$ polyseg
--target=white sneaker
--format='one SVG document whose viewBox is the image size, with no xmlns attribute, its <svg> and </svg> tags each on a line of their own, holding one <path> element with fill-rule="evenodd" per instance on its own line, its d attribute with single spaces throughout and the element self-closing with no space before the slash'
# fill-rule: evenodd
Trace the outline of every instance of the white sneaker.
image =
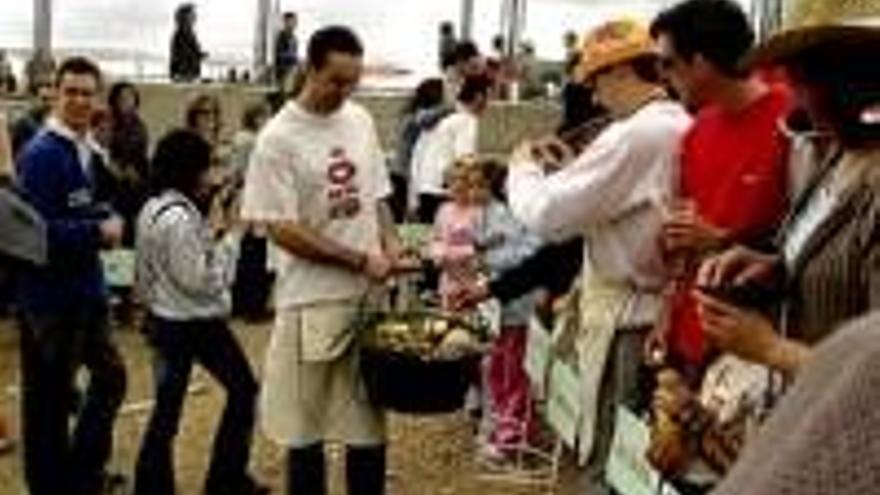
<svg viewBox="0 0 880 495">
<path fill-rule="evenodd" d="M 477 454 L 477 459 L 479 463 L 490 467 L 502 467 L 508 460 L 507 454 L 499 447 L 486 441 L 479 446 Z"/>
</svg>

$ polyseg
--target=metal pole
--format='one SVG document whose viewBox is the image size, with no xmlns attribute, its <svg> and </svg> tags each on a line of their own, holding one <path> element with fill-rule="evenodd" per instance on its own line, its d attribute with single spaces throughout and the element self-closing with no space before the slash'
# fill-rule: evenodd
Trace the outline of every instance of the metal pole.
<svg viewBox="0 0 880 495">
<path fill-rule="evenodd" d="M 473 40 L 473 28 L 474 6 L 474 0 L 462 0 L 461 7 L 461 20 L 460 39 L 465 40 Z"/>
<path fill-rule="evenodd" d="M 759 40 L 765 40 L 771 35 L 782 27 L 784 21 L 783 0 L 753 0 L 752 5 L 752 11 L 753 15 L 756 19 L 756 29 Z"/>
<path fill-rule="evenodd" d="M 268 61 L 270 19 L 272 7 L 272 0 L 257 0 L 257 17 L 255 31 L 253 62 L 254 76 L 259 77 L 266 72 Z"/>
<path fill-rule="evenodd" d="M 52 0 L 33 0 L 33 47 L 34 51 L 42 50 L 47 53 L 51 53 L 52 45 Z"/>
<path fill-rule="evenodd" d="M 512 46 L 509 34 L 510 34 L 511 14 L 510 4 L 511 0 L 502 0 L 500 11 L 498 28 L 497 33 L 503 37 L 504 42 L 502 48 L 502 54 L 507 57 L 511 57 L 512 53 L 511 47 Z"/>
<path fill-rule="evenodd" d="M 509 0 L 506 2 L 507 16 L 506 16 L 508 23 L 504 29 L 504 33 L 506 44 L 506 54 L 510 57 L 516 57 L 518 54 L 526 24 L 527 0 Z"/>
<path fill-rule="evenodd" d="M 511 59 L 515 58 L 517 42 L 516 40 L 517 10 L 517 0 L 504 0 L 502 3 L 502 9 L 500 27 L 499 32 L 502 36 L 504 40 L 503 52 L 505 56 Z"/>
<path fill-rule="evenodd" d="M 528 10 L 529 4 L 528 0 L 516 0 L 516 46 L 519 46 L 520 42 L 522 41 L 523 35 L 526 31 L 526 22 L 528 18 Z"/>
</svg>

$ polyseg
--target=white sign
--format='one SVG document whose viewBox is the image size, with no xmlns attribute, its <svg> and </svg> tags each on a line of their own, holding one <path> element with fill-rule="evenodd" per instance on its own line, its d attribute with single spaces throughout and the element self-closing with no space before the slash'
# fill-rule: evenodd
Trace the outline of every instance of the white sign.
<svg viewBox="0 0 880 495">
<path fill-rule="evenodd" d="M 100 254 L 105 279 L 108 286 L 113 287 L 130 287 L 134 284 L 135 268 L 135 254 L 133 249 L 114 249 L 113 250 L 103 251 Z"/>
<path fill-rule="evenodd" d="M 679 495 L 669 483 L 665 483 L 659 473 L 650 464 L 646 457 L 646 453 L 649 446 L 650 432 L 648 425 L 625 407 L 618 407 L 617 411 L 614 436 L 606 470 L 606 477 L 609 484 L 621 495 Z"/>
<path fill-rule="evenodd" d="M 575 447 L 577 439 L 578 428 L 582 415 L 580 380 L 576 367 L 562 361 L 554 361 L 550 369 L 548 388 L 547 420 L 564 442 L 571 448 Z"/>
<path fill-rule="evenodd" d="M 538 318 L 533 316 L 530 321 L 527 331 L 527 340 L 523 366 L 530 381 L 533 390 L 538 398 L 542 398 L 546 395 L 547 375 L 550 360 L 552 344 L 550 333 Z"/>
</svg>

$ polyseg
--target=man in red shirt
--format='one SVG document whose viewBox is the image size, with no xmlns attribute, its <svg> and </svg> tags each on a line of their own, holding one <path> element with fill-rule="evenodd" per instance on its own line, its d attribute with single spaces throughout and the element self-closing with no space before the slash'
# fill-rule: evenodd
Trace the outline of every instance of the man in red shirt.
<svg viewBox="0 0 880 495">
<path fill-rule="evenodd" d="M 657 15 L 650 29 L 660 48 L 663 69 L 672 87 L 697 115 L 682 144 L 680 177 L 681 201 L 671 208 L 670 217 L 664 229 L 664 246 L 673 263 L 679 280 L 672 298 L 668 318 L 658 341 L 668 350 L 671 362 L 693 370 L 703 365 L 705 350 L 695 304 L 690 294 L 693 271 L 703 256 L 731 242 L 759 245 L 771 238 L 785 211 L 788 198 L 787 144 L 778 126 L 790 109 L 791 98 L 786 86 L 766 84 L 759 76 L 740 69 L 740 61 L 754 44 L 754 35 L 746 15 L 738 5 L 730 0 L 686 0 Z"/>
</svg>

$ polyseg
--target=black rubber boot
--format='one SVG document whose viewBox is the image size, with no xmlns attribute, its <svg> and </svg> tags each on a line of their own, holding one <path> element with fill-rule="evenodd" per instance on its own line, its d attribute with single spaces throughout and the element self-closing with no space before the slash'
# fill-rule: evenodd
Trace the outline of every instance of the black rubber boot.
<svg viewBox="0 0 880 495">
<path fill-rule="evenodd" d="M 379 446 L 361 447 L 348 446 L 346 454 L 346 476 L 348 495 L 383 495 L 385 491 L 386 457 L 386 448 L 384 444 Z"/>
<path fill-rule="evenodd" d="M 287 495 L 326 495 L 327 488 L 325 458 L 323 444 L 319 443 L 308 447 L 289 449 L 287 457 Z"/>
</svg>

